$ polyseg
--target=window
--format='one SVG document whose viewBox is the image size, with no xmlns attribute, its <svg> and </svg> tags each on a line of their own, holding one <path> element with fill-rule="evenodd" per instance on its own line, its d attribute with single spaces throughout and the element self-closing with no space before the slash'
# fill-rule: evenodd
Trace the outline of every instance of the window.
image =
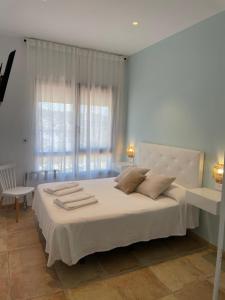
<svg viewBox="0 0 225 300">
<path fill-rule="evenodd" d="M 110 170 L 111 166 L 112 154 L 112 106 L 113 97 L 111 88 L 107 88 L 97 87 L 89 89 L 84 86 L 80 86 L 80 121 L 79 123 L 80 129 L 79 168 L 84 172 L 88 171 L 90 172 Z"/>
<path fill-rule="evenodd" d="M 73 161 L 72 157 L 73 149 L 72 141 L 73 129 L 73 104 L 54 103 L 43 101 L 38 103 L 39 120 L 37 128 L 37 170 L 63 170 L 67 173 L 72 173 L 72 169 Z"/>
<path fill-rule="evenodd" d="M 42 92 L 37 93 L 38 101 L 36 135 L 36 168 L 39 170 L 58 170 L 65 174 L 89 175 L 94 176 L 101 172 L 106 172 L 111 169 L 112 153 L 112 105 L 113 97 L 112 88 L 102 87 L 96 87 L 88 88 L 85 86 L 78 86 L 78 91 L 75 103 L 71 102 L 73 89 L 62 87 L 61 90 L 58 84 L 55 89 L 53 89 L 49 92 L 48 86 L 44 85 L 39 85 L 37 90 Z"/>
</svg>

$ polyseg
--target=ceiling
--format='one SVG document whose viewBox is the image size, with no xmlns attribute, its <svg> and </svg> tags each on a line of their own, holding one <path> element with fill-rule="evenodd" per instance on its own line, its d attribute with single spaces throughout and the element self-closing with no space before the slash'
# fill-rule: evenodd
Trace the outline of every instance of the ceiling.
<svg viewBox="0 0 225 300">
<path fill-rule="evenodd" d="M 139 51 L 163 39 L 219 12 L 225 10 L 225 0 L 0 0 L 0 33 L 26 37 L 32 37 L 84 47 L 103 50 L 126 55 L 130 55 Z M 132 21 L 138 21 L 140 25 L 136 27 L 132 26 Z"/>
</svg>

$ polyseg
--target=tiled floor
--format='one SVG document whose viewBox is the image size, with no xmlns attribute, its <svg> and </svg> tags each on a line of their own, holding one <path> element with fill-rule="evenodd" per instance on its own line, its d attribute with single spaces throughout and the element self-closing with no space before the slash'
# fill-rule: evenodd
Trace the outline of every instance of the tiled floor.
<svg viewBox="0 0 225 300">
<path fill-rule="evenodd" d="M 211 300 L 215 258 L 215 251 L 193 237 L 176 237 L 136 244 L 125 248 L 117 249 L 108 252 L 91 255 L 74 266 L 69 267 L 59 261 L 50 269 L 46 267 L 46 255 L 43 249 L 43 239 L 37 229 L 31 209 L 25 212 L 21 211 L 20 223 L 15 224 L 15 212 L 12 207 L 0 209 L 0 300 L 119 300 L 151 300 L 155 299 L 162 300 Z M 221 295 L 221 300 L 225 300 L 225 263 L 222 274 Z"/>
</svg>

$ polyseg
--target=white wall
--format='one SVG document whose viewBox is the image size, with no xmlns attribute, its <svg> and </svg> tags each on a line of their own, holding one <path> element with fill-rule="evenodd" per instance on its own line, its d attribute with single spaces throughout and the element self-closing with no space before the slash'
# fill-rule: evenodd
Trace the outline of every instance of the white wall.
<svg viewBox="0 0 225 300">
<path fill-rule="evenodd" d="M 28 147 L 29 144 L 24 143 L 23 140 L 28 134 L 28 118 L 29 116 L 26 95 L 26 47 L 22 37 L 21 38 L 15 37 L 8 37 L 0 35 L 0 62 L 4 62 L 4 68 L 9 52 L 15 49 L 17 51 L 8 84 L 5 96 L 4 101 L 0 106 L 0 164 L 11 162 L 15 162 L 17 165 L 18 182 L 22 182 L 23 175 L 26 169 L 26 159 Z"/>
</svg>

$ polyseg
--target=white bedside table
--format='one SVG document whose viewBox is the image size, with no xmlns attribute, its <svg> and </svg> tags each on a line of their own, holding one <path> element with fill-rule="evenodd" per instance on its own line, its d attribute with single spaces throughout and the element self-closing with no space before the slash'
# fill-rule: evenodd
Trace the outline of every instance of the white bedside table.
<svg viewBox="0 0 225 300">
<path fill-rule="evenodd" d="M 221 192 L 203 187 L 199 188 L 188 190 L 187 195 L 187 202 L 192 205 L 208 212 L 214 215 L 218 215 L 219 214 L 221 198 Z"/>
<path fill-rule="evenodd" d="M 115 171 L 120 173 L 124 170 L 129 167 L 131 167 L 135 166 L 135 165 L 129 162 L 116 162 L 114 163 L 113 164 L 113 168 Z"/>
<path fill-rule="evenodd" d="M 207 188 L 203 187 L 202 188 L 198 188 L 192 189 L 187 191 L 187 202 L 192 205 L 199 208 L 212 214 L 217 215 L 219 214 L 221 198 L 221 192 Z"/>
<path fill-rule="evenodd" d="M 218 239 L 217 257 L 215 277 L 214 279 L 213 300 L 218 300 L 218 297 L 220 282 L 221 266 L 222 262 L 223 250 L 224 230 L 225 216 L 223 212 L 221 214 L 221 209 L 224 209 L 225 203 L 224 204 L 225 199 L 223 199 L 221 203 L 222 196 L 220 191 L 204 188 L 200 188 L 192 189 L 187 191 L 187 202 L 192 205 L 210 213 L 216 215 L 220 215 L 220 219 Z"/>
</svg>

